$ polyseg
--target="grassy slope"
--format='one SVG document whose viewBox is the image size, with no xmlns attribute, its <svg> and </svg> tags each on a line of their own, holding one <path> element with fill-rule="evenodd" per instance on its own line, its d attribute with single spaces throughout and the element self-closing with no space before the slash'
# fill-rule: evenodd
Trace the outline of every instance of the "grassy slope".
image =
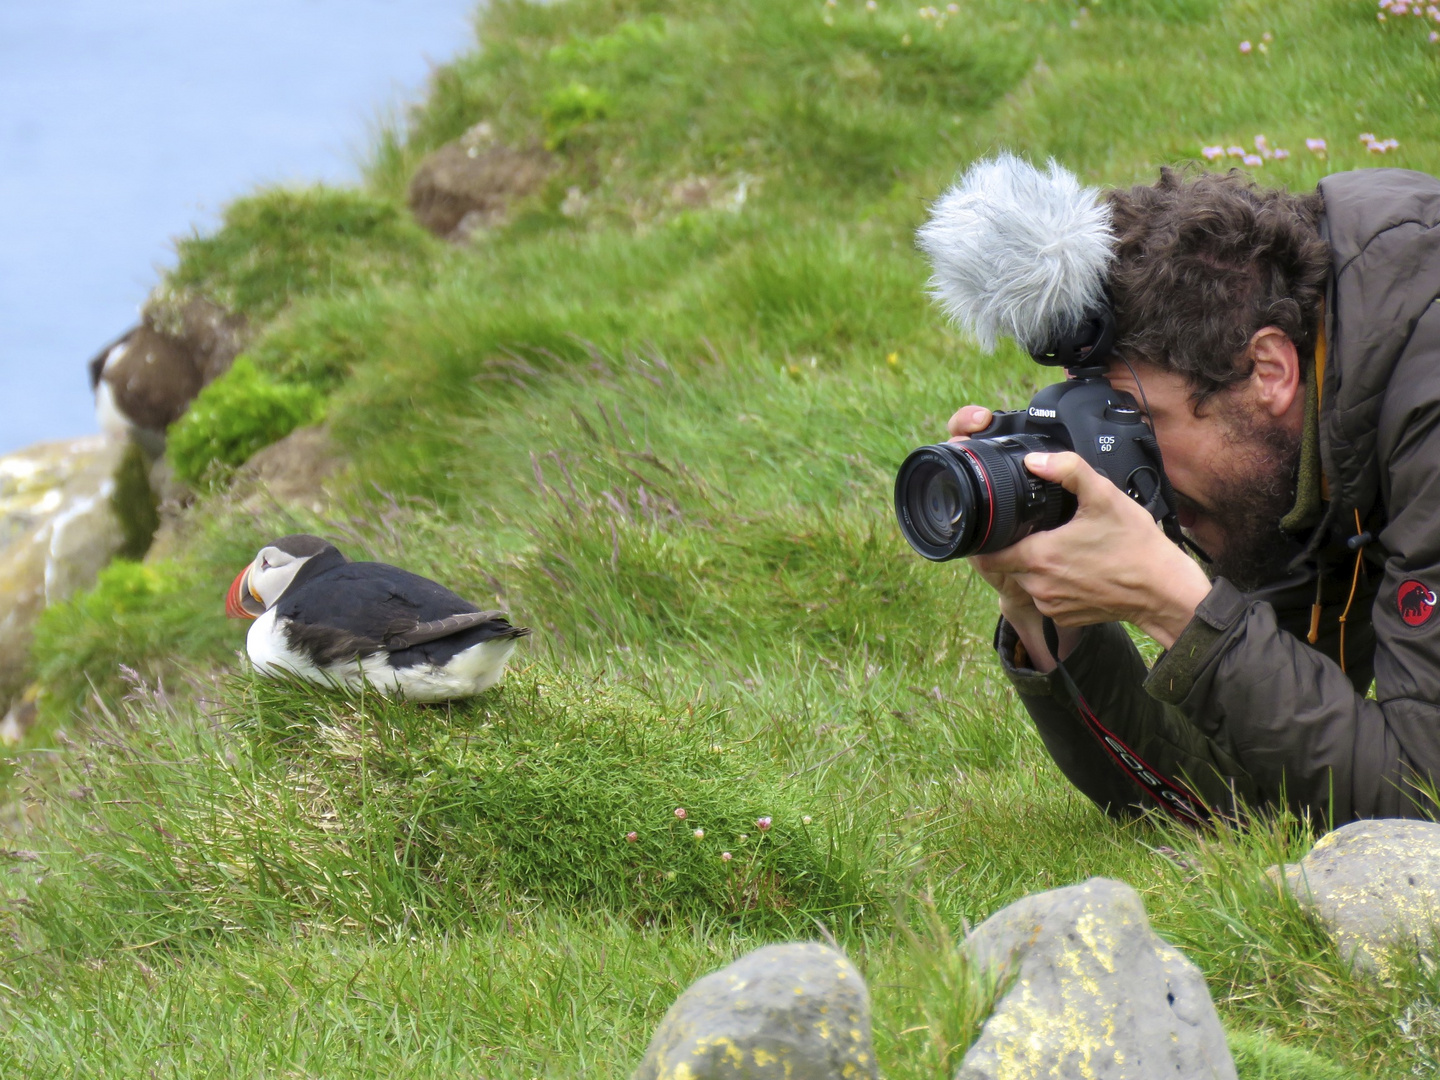
<svg viewBox="0 0 1440 1080">
<path fill-rule="evenodd" d="M 830 925 L 871 979 L 881 1059 L 890 1077 L 948 1076 L 985 1005 L 946 945 L 961 928 L 1025 893 L 1105 873 L 1141 888 L 1156 925 L 1203 966 L 1248 1077 L 1321 1077 L 1433 1068 L 1440 1056 L 1435 976 L 1403 967 L 1385 989 L 1359 984 L 1260 869 L 1305 849 L 1305 828 L 1285 821 L 1245 838 L 1176 836 L 1148 824 L 1115 827 L 1067 789 L 994 672 L 988 651 L 993 605 L 962 568 L 924 565 L 898 539 L 887 504 L 893 465 L 963 401 L 1019 403 L 1040 374 L 1012 354 L 982 359 L 928 311 L 910 235 L 926 204 L 960 164 L 998 144 L 1057 156 L 1096 182 L 1135 182 L 1211 143 L 1248 145 L 1258 132 L 1296 153 L 1265 178 L 1303 188 L 1328 170 L 1370 164 L 1357 133 L 1400 138 L 1393 164 L 1440 170 L 1429 101 L 1437 56 L 1417 24 L 1379 24 L 1362 0 L 1258 5 L 1187 0 L 972 4 L 941 28 L 898 4 L 581 0 L 553 7 L 498 4 L 481 27 L 486 47 L 441 72 L 406 135 L 381 142 L 365 202 L 307 216 L 290 196 L 244 210 L 214 244 L 189 247 L 178 282 L 239 304 L 268 329 L 251 354 L 264 378 L 313 389 L 354 465 L 348 492 L 329 521 L 299 519 L 216 491 L 167 561 L 113 570 L 94 594 L 46 619 L 36 663 L 50 690 L 50 722 L 89 736 L 23 758 L 30 830 L 16 835 L 0 916 L 0 1071 L 7 1075 L 625 1076 L 678 988 L 757 943 Z M 379 705 L 214 677 L 241 641 L 215 610 L 226 583 L 265 537 L 301 528 L 329 533 L 353 554 L 396 560 L 537 627 L 522 670 L 485 700 L 448 711 Z M 549 141 L 563 170 L 505 229 L 462 251 L 442 252 L 386 217 L 420 155 L 483 118 L 510 142 Z M 709 181 L 709 205 L 676 196 L 695 177 Z M 589 199 L 578 219 L 559 212 L 572 186 Z M 1330 140 L 1327 162 L 1302 150 L 1311 135 Z M 1273 33 L 1266 55 L 1235 48 Z M 321 251 L 306 229 L 341 238 Z"/>
</svg>

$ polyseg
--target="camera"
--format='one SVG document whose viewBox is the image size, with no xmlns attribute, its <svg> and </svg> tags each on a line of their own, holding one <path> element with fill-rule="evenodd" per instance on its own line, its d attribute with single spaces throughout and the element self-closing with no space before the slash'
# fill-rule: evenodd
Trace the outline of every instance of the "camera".
<svg viewBox="0 0 1440 1080">
<path fill-rule="evenodd" d="M 1113 341 L 1115 322 L 1107 305 L 1090 311 L 1073 333 L 1063 335 L 1031 354 L 1038 363 L 1066 368 L 1068 379 L 1039 390 L 1026 409 L 996 413 L 992 424 L 966 441 L 925 446 L 910 453 L 898 471 L 894 492 L 896 514 L 903 534 L 914 549 L 929 560 L 942 561 L 1000 550 L 1035 532 L 1056 528 L 1071 519 L 1076 509 L 1076 499 L 1057 483 L 1036 478 L 1023 467 L 1024 456 L 1033 452 L 1073 451 L 1150 512 L 1173 540 L 1180 539 L 1173 492 L 1164 473 L 1160 451 L 1137 403 L 1129 394 L 1112 388 L 1103 376 Z"/>
</svg>

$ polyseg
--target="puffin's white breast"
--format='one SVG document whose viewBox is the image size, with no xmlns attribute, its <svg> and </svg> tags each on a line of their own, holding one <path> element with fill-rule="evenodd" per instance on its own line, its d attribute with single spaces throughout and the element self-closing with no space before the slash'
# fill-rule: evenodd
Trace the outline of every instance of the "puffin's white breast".
<svg viewBox="0 0 1440 1080">
<path fill-rule="evenodd" d="M 398 668 L 391 665 L 387 651 L 382 651 L 360 660 L 343 661 L 320 668 L 303 654 L 291 649 L 274 607 L 255 620 L 247 636 L 247 652 L 254 667 L 262 676 L 285 670 L 317 684 L 360 689 L 364 684 L 386 695 L 396 693 L 411 701 L 438 701 L 473 696 L 490 688 L 502 678 L 506 663 L 516 646 L 516 639 L 491 639 L 464 650 L 444 665 L 424 664 Z"/>
</svg>

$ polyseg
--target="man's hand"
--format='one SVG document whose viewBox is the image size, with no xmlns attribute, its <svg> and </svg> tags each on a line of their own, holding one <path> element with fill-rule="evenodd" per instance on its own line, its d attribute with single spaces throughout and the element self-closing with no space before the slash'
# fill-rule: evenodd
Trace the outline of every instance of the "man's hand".
<svg viewBox="0 0 1440 1080">
<path fill-rule="evenodd" d="M 1115 620 L 1130 621 L 1168 648 L 1194 615 L 1195 608 L 1211 588 L 1203 571 L 1166 537 L 1146 511 L 1072 453 L 1027 456 L 1026 467 L 1035 475 L 1061 483 L 1080 503 L 1075 517 L 1059 529 L 1035 534 L 1002 551 L 970 558 L 970 564 L 999 593 L 1001 614 L 1014 628 L 1036 671 L 1052 671 L 1056 662 L 1043 638 L 1043 616 L 1050 616 L 1056 622 L 1061 660 L 1078 644 L 1080 626 Z M 962 441 L 992 423 L 991 410 L 974 405 L 960 408 L 947 424 L 953 441 Z"/>
<path fill-rule="evenodd" d="M 972 567 L 998 594 L 1001 615 L 1015 630 L 1028 655 L 1029 663 L 1034 669 L 1043 672 L 1052 671 L 1057 664 L 1044 639 L 1042 614 L 1016 575 L 994 568 L 989 568 L 976 556 L 968 560 Z M 964 406 L 954 414 L 947 425 L 953 442 L 966 441 L 971 435 L 989 426 L 993 419 L 991 410 L 978 406 Z M 1057 626 L 1061 659 L 1068 655 L 1080 637 L 1078 629 Z"/>
<path fill-rule="evenodd" d="M 1007 591 L 1018 586 L 1029 597 L 1038 612 L 1053 619 L 1058 627 L 1078 627 L 1108 621 L 1125 621 L 1137 626 L 1168 649 L 1193 617 L 1196 608 L 1212 587 L 1201 568 L 1165 536 L 1150 514 L 1073 453 L 1029 454 L 1023 463 L 1034 476 L 1057 482 L 1077 497 L 1078 509 L 1071 521 L 1057 529 L 1034 534 L 1001 551 L 972 557 L 972 564 L 990 581 L 1002 580 Z M 1022 639 L 1036 660 L 1031 644 L 1022 632 Z"/>
</svg>

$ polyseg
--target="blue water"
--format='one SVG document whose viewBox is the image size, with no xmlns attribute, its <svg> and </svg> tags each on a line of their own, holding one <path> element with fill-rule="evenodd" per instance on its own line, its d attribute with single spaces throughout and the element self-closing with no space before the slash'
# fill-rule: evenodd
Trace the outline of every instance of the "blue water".
<svg viewBox="0 0 1440 1080">
<path fill-rule="evenodd" d="M 472 43 L 475 0 L 0 0 L 0 451 L 96 430 L 84 363 L 103 345 L 135 322 L 138 307 L 172 257 L 171 237 L 212 226 L 224 202 L 263 182 L 353 181 L 376 123 L 421 95 L 429 68 Z"/>
</svg>

